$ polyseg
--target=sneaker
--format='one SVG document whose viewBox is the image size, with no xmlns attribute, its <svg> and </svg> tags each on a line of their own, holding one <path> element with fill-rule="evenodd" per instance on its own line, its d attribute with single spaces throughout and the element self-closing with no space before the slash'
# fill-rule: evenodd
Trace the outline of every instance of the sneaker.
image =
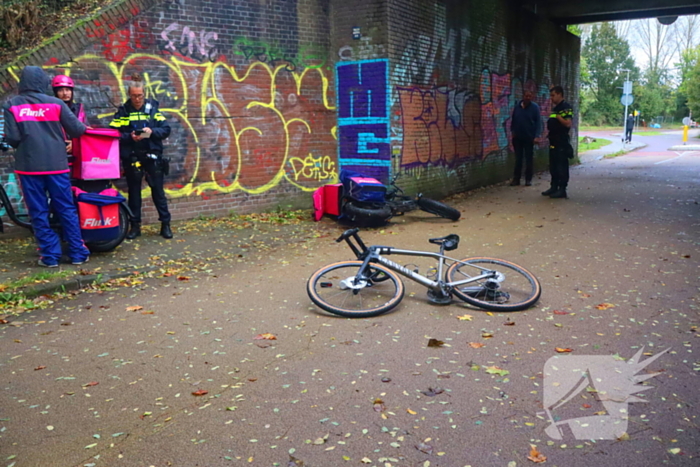
<svg viewBox="0 0 700 467">
<path fill-rule="evenodd" d="M 552 186 L 547 190 L 541 193 L 544 196 L 549 196 L 559 190 L 556 187 Z"/>
<path fill-rule="evenodd" d="M 82 260 L 72 261 L 72 264 L 75 265 L 81 265 L 85 263 L 89 262 L 90 257 L 89 256 Z"/>
<path fill-rule="evenodd" d="M 43 267 L 50 268 L 57 268 L 59 264 L 55 263 L 56 264 L 48 263 L 44 262 L 43 258 L 38 260 L 38 265 Z"/>
<path fill-rule="evenodd" d="M 509 186 L 518 186 L 520 185 L 520 181 L 518 180 L 513 180 L 510 184 Z"/>
</svg>

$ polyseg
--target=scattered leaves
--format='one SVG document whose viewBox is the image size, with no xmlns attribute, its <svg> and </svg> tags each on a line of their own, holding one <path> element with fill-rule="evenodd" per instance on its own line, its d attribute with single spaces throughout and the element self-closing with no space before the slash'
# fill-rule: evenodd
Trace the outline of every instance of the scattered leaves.
<svg viewBox="0 0 700 467">
<path fill-rule="evenodd" d="M 98 386 L 99 382 L 93 381 L 88 383 L 87 383 L 82 386 L 83 388 L 96 386 L 97 384 Z"/>
<path fill-rule="evenodd" d="M 191 393 L 194 396 L 202 396 L 208 394 L 208 392 L 209 391 L 201 389 Z"/>
<path fill-rule="evenodd" d="M 42 370 L 46 368 L 47 367 L 42 365 L 40 366 L 39 366 L 35 368 L 34 367 L 34 371 Z"/>
<path fill-rule="evenodd" d="M 414 411 L 409 408 L 405 411 L 408 411 L 406 412 L 412 415 L 416 415 L 418 413 Z"/>
<path fill-rule="evenodd" d="M 630 435 L 626 432 L 617 438 L 620 441 L 629 441 L 630 439 Z"/>
<path fill-rule="evenodd" d="M 133 311 L 131 312 L 139 311 L 143 309 L 143 306 L 133 305 L 135 306 L 130 306 L 126 307 L 126 311 Z"/>
<path fill-rule="evenodd" d="M 489 332 L 482 332 L 481 336 L 486 339 L 494 337 L 493 336 L 493 334 Z"/>
<path fill-rule="evenodd" d="M 430 339 L 429 340 L 427 346 L 430 347 L 440 347 L 444 346 L 444 342 L 440 340 L 432 338 Z"/>
<path fill-rule="evenodd" d="M 555 347 L 555 351 L 558 353 L 569 353 L 573 351 L 573 349 L 571 348 L 567 348 Z"/>
<path fill-rule="evenodd" d="M 502 324 L 505 326 L 514 326 L 515 324 L 515 322 L 514 321 L 510 321 L 510 319 L 506 319 L 508 320 Z"/>
<path fill-rule="evenodd" d="M 565 311 L 559 310 L 555 310 L 552 312 L 556 315 L 567 315 L 570 313 Z"/>
<path fill-rule="evenodd" d="M 457 319 L 461 321 L 472 321 L 473 317 L 472 315 L 466 314 L 465 315 L 457 316 Z"/>
<path fill-rule="evenodd" d="M 486 344 L 474 342 L 470 342 L 468 345 L 473 348 L 476 349 L 486 346 L 484 345 Z"/>
<path fill-rule="evenodd" d="M 600 303 L 602 304 L 598 304 L 595 308 L 599 310 L 606 310 L 614 307 L 616 306 L 610 303 Z"/>
</svg>

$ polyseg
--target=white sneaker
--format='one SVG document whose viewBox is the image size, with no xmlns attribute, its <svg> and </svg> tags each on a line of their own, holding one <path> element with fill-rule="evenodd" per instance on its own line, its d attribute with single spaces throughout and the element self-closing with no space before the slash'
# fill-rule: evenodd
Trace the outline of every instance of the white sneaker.
<svg viewBox="0 0 700 467">
<path fill-rule="evenodd" d="M 85 263 L 89 262 L 90 257 L 88 255 L 85 260 L 81 261 L 72 261 L 72 264 L 75 265 L 81 265 Z"/>
</svg>

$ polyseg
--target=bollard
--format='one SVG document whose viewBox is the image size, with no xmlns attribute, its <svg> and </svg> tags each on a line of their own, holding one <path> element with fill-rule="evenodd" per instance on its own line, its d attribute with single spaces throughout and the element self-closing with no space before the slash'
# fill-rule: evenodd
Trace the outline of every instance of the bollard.
<svg viewBox="0 0 700 467">
<path fill-rule="evenodd" d="M 684 125 L 683 132 L 683 143 L 684 145 L 687 143 L 688 137 L 688 128 L 690 128 L 686 125 Z"/>
</svg>

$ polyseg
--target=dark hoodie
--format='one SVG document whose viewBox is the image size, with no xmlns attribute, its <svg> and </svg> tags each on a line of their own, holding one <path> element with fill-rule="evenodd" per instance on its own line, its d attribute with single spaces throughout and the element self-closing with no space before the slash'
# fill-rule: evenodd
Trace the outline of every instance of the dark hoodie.
<svg viewBox="0 0 700 467">
<path fill-rule="evenodd" d="M 5 140 L 16 149 L 15 156 L 15 173 L 27 175 L 43 175 L 69 172 L 63 129 L 74 139 L 85 133 L 86 127 L 76 117 L 62 100 L 45 94 L 49 87 L 50 79 L 40 67 L 28 66 L 23 69 L 19 84 L 19 95 L 6 102 L 3 107 L 5 134 Z"/>
</svg>

